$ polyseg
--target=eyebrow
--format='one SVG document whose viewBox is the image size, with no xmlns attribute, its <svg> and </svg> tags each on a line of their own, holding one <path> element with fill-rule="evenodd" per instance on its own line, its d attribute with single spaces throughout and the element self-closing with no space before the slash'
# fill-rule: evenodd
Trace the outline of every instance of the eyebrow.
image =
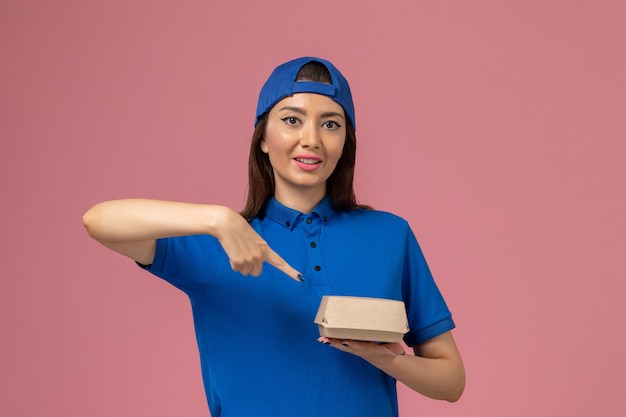
<svg viewBox="0 0 626 417">
<path fill-rule="evenodd" d="M 280 107 L 279 111 L 283 111 L 286 110 L 295 112 L 306 116 L 306 111 L 303 109 L 299 107 L 293 106 L 286 106 L 281 108 Z M 344 115 L 338 112 L 335 112 L 331 111 L 329 112 L 325 112 L 321 114 L 321 118 L 336 116 L 340 117 L 343 119 L 345 119 Z"/>
</svg>

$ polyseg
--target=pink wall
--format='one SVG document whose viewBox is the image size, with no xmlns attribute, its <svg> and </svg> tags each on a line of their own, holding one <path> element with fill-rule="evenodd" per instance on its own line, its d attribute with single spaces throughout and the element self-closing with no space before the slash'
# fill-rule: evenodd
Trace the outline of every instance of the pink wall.
<svg viewBox="0 0 626 417">
<path fill-rule="evenodd" d="M 356 103 L 360 145 L 356 188 L 362 201 L 406 217 L 413 226 L 459 325 L 455 333 L 468 369 L 466 395 L 456 404 L 439 403 L 401 389 L 401 414 L 474 417 L 623 415 L 625 325 L 626 179 L 626 7 L 622 1 L 392 1 L 246 2 L 125 0 L 105 1 L 3 1 L 0 7 L 0 177 L 1 190 L 0 353 L 0 416 L 207 416 L 188 302 L 183 294 L 88 240 L 80 222 L 83 211 L 100 200 L 132 196 L 219 203 L 241 208 L 245 187 L 246 156 L 257 92 L 275 64 L 306 53 L 332 59 L 351 80 Z"/>
</svg>

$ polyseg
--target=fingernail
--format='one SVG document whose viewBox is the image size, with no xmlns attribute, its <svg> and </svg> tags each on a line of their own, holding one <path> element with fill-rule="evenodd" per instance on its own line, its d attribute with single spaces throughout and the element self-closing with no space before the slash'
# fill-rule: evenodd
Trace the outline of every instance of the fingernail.
<svg viewBox="0 0 626 417">
<path fill-rule="evenodd" d="M 298 274 L 298 277 L 297 277 L 300 282 L 304 282 L 305 280 L 304 276 L 302 274 Z"/>
</svg>

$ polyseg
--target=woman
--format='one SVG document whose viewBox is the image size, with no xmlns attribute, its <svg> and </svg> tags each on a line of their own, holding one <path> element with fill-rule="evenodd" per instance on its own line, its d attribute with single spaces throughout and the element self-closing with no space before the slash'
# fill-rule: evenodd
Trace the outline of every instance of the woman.
<svg viewBox="0 0 626 417">
<path fill-rule="evenodd" d="M 465 385 L 464 367 L 451 333 L 454 323 L 407 222 L 396 216 L 357 204 L 352 185 L 356 151 L 355 114 L 347 79 L 329 62 L 318 58 L 298 58 L 276 68 L 260 92 L 249 164 L 249 196 L 242 214 L 223 206 L 147 200 L 117 200 L 96 205 L 85 214 L 83 221 L 90 235 L 106 246 L 134 260 L 143 267 L 184 291 L 191 301 L 207 399 L 212 416 L 397 416 L 396 380 L 429 397 L 454 401 L 460 397 Z M 375 297 L 404 300 L 411 329 L 404 339 L 415 354 L 405 355 L 403 345 L 320 338 L 313 320 L 323 294 Z"/>
</svg>

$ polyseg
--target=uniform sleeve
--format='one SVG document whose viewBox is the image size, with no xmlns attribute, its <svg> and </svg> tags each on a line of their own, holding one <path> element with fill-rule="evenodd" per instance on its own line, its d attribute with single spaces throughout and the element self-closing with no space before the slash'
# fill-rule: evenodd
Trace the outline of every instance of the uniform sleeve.
<svg viewBox="0 0 626 417">
<path fill-rule="evenodd" d="M 158 239 L 154 259 L 151 265 L 143 266 L 146 270 L 170 283 L 188 294 L 199 290 L 209 285 L 211 280 L 225 256 L 223 249 L 215 239 L 207 235 L 194 235 L 196 236 L 175 237 Z"/>
<path fill-rule="evenodd" d="M 405 257 L 403 275 L 403 297 L 406 307 L 410 331 L 405 335 L 404 340 L 409 346 L 415 346 L 454 328 L 455 326 L 448 308 L 435 282 L 417 241 L 410 227 L 407 232 Z"/>
</svg>

